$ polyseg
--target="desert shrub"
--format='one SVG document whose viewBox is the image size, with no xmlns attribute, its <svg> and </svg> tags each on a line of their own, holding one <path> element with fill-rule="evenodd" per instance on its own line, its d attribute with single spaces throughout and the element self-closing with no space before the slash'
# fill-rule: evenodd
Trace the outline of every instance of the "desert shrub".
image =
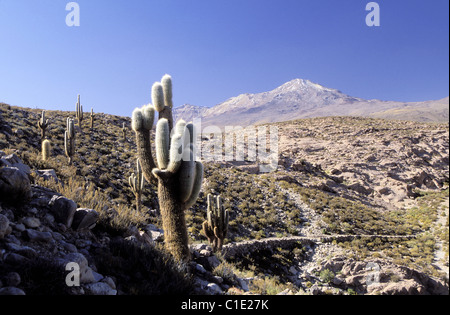
<svg viewBox="0 0 450 315">
<path fill-rule="evenodd" d="M 127 295 L 185 295 L 192 294 L 194 290 L 194 286 L 192 276 L 187 270 L 185 266 L 176 263 L 170 255 L 162 249 L 132 242 L 119 238 L 111 240 L 111 241 L 108 249 L 99 249 L 93 257 L 99 273 L 111 275 L 117 279 L 118 289 Z"/>
<path fill-rule="evenodd" d="M 335 276 L 333 272 L 332 271 L 328 269 L 325 269 L 320 272 L 319 276 L 322 282 L 327 283 L 331 283 Z"/>
<path fill-rule="evenodd" d="M 250 285 L 249 287 L 252 293 L 259 295 L 275 295 L 287 289 L 292 289 L 290 290 L 296 291 L 297 289 L 291 284 L 281 283 L 279 277 L 275 276 L 276 277 L 263 276 L 265 277 L 259 277 L 251 281 Z"/>
<path fill-rule="evenodd" d="M 65 281 L 66 275 L 64 268 L 53 259 L 44 257 L 37 257 L 37 258 L 21 261 L 23 262 L 16 263 L 12 266 L 6 263 L 0 264 L 0 279 L 9 272 L 14 271 L 19 273 L 21 280 L 19 287 L 21 289 L 28 295 L 38 295 L 42 296 L 57 295 L 71 295 L 71 289 L 67 286 Z"/>
</svg>

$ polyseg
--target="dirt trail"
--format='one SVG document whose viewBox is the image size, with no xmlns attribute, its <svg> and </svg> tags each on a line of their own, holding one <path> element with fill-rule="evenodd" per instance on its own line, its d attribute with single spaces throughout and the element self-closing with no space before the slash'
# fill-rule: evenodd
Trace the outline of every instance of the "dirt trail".
<svg viewBox="0 0 450 315">
<path fill-rule="evenodd" d="M 449 276 L 449 266 L 445 264 L 445 261 L 449 262 L 448 261 L 448 257 L 446 257 L 446 253 L 444 247 L 444 241 L 439 238 L 437 238 L 436 243 L 436 249 L 435 251 L 433 265 L 434 265 L 442 271 L 446 273 L 447 277 L 448 280 Z M 449 215 L 449 199 L 448 197 L 444 204 L 446 205 L 442 210 L 445 214 L 445 216 L 441 215 L 439 215 L 436 224 L 441 226 L 445 226 L 446 224 L 447 219 Z"/>
</svg>

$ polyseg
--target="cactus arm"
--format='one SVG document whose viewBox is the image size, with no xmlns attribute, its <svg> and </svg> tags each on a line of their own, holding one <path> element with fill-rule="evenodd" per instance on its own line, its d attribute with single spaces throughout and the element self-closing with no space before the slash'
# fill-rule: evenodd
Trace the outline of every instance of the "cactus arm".
<svg viewBox="0 0 450 315">
<path fill-rule="evenodd" d="M 161 85 L 163 90 L 164 100 L 164 106 L 163 108 L 159 108 L 158 113 L 159 111 L 159 119 L 160 119 L 164 118 L 168 120 L 169 124 L 169 129 L 172 130 L 173 128 L 173 117 L 172 110 L 173 106 L 172 95 L 172 80 L 170 75 L 164 75 L 161 81 Z"/>
<path fill-rule="evenodd" d="M 162 112 L 163 111 L 165 106 L 164 101 L 164 92 L 161 83 L 157 82 L 152 86 L 152 99 L 153 105 L 158 112 Z"/>
<path fill-rule="evenodd" d="M 169 152 L 170 144 L 169 125 L 167 119 L 160 119 L 157 124 L 156 128 L 155 141 L 156 155 L 158 167 L 159 169 L 164 170 L 166 169 L 169 163 Z"/>
<path fill-rule="evenodd" d="M 193 185 L 191 194 L 189 198 L 185 203 L 185 208 L 188 209 L 194 205 L 197 199 L 201 189 L 202 185 L 204 168 L 202 163 L 197 161 L 196 163 L 195 161 L 195 178 L 193 182 Z"/>
<path fill-rule="evenodd" d="M 188 161 L 182 161 L 181 163 L 178 179 L 179 177 L 180 191 L 180 197 L 182 201 L 183 202 L 187 202 L 192 194 L 193 186 L 194 188 L 195 174 L 195 162 L 192 160 Z"/>
<path fill-rule="evenodd" d="M 173 96 L 172 89 L 172 79 L 170 75 L 166 74 L 167 75 L 164 75 L 161 81 L 162 89 L 163 87 L 164 96 L 164 100 L 165 106 L 166 106 L 172 110 L 173 106 L 173 102 L 172 100 Z"/>
<path fill-rule="evenodd" d="M 153 178 L 152 171 L 156 166 L 153 156 L 151 144 L 150 139 L 150 132 L 152 128 L 153 124 L 154 116 L 154 108 L 149 105 L 134 110 L 132 116 L 132 129 L 135 131 L 136 137 L 137 152 L 143 172 L 143 174 L 147 182 L 152 182 Z"/>
</svg>

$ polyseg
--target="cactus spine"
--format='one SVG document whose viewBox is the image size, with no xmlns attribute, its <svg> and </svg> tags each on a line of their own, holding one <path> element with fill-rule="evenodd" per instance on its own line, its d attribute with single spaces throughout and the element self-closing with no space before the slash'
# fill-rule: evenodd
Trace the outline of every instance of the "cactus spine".
<svg viewBox="0 0 450 315">
<path fill-rule="evenodd" d="M 51 145 L 50 141 L 46 139 L 42 143 L 42 159 L 43 161 L 47 161 L 50 156 Z"/>
<path fill-rule="evenodd" d="M 91 108 L 90 121 L 90 129 L 93 130 L 94 128 L 94 115 L 95 117 L 94 113 L 93 108 Z"/>
<path fill-rule="evenodd" d="M 73 119 L 69 118 L 67 118 L 67 127 L 65 132 L 64 139 L 65 153 L 69 160 L 69 164 L 72 164 L 72 158 L 75 152 L 75 130 L 74 123 Z"/>
<path fill-rule="evenodd" d="M 214 197 L 210 194 L 208 194 L 207 201 L 207 220 L 203 222 L 202 226 L 203 228 L 203 232 L 207 238 L 212 247 L 214 252 L 222 250 L 223 243 L 228 231 L 229 215 L 229 211 L 224 208 L 221 196 Z"/>
<path fill-rule="evenodd" d="M 81 130 L 82 127 L 83 113 L 83 107 L 80 102 L 80 96 L 79 94 L 77 98 L 76 111 L 76 117 L 78 121 L 78 124 Z"/>
<path fill-rule="evenodd" d="M 41 114 L 41 118 L 38 122 L 38 126 L 41 130 L 41 139 L 44 140 L 45 138 L 45 136 L 46 130 L 49 124 L 49 119 L 45 119 L 45 111 L 43 110 Z"/>
<path fill-rule="evenodd" d="M 136 211 L 140 213 L 141 207 L 141 197 L 143 189 L 144 183 L 144 178 L 142 172 L 142 167 L 141 167 L 139 159 L 137 159 L 136 173 L 132 173 L 132 174 L 129 178 L 129 183 L 132 190 L 136 198 Z"/>
<path fill-rule="evenodd" d="M 170 76 L 165 75 L 160 83 L 155 83 L 152 88 L 152 100 L 154 106 L 148 105 L 135 109 L 132 116 L 132 128 L 135 132 L 138 151 L 138 156 L 142 166 L 143 175 L 148 182 L 155 178 L 158 180 L 158 196 L 165 234 L 165 245 L 169 252 L 178 260 L 188 260 L 190 256 L 187 231 L 184 212 L 194 204 L 200 191 L 203 178 L 203 166 L 201 162 L 195 161 L 193 156 L 194 144 L 192 133 L 193 125 L 180 120 L 174 128 L 172 138 L 171 133 L 173 124 L 172 117 L 172 82 Z M 155 138 L 156 162 L 153 158 L 150 139 L 150 132 L 153 126 L 155 109 L 159 112 L 159 119 L 157 124 Z"/>
</svg>

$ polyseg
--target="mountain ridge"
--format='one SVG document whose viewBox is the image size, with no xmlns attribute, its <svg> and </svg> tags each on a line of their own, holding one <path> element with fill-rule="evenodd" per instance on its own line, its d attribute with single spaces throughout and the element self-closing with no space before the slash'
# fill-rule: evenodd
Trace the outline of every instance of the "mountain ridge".
<svg viewBox="0 0 450 315">
<path fill-rule="evenodd" d="M 448 121 L 448 108 L 449 98 L 419 102 L 409 102 L 387 101 L 376 99 L 365 100 L 365 99 L 348 95 L 336 89 L 326 87 L 305 79 L 293 79 L 270 91 L 252 94 L 247 93 L 232 97 L 221 103 L 212 107 L 204 107 L 187 104 L 174 109 L 174 114 L 177 119 L 193 120 L 193 118 L 201 118 L 204 125 L 214 125 L 222 127 L 228 125 L 247 125 L 287 121 L 304 118 L 335 116 L 357 116 L 416 121 L 421 122 L 441 122 Z"/>
</svg>

